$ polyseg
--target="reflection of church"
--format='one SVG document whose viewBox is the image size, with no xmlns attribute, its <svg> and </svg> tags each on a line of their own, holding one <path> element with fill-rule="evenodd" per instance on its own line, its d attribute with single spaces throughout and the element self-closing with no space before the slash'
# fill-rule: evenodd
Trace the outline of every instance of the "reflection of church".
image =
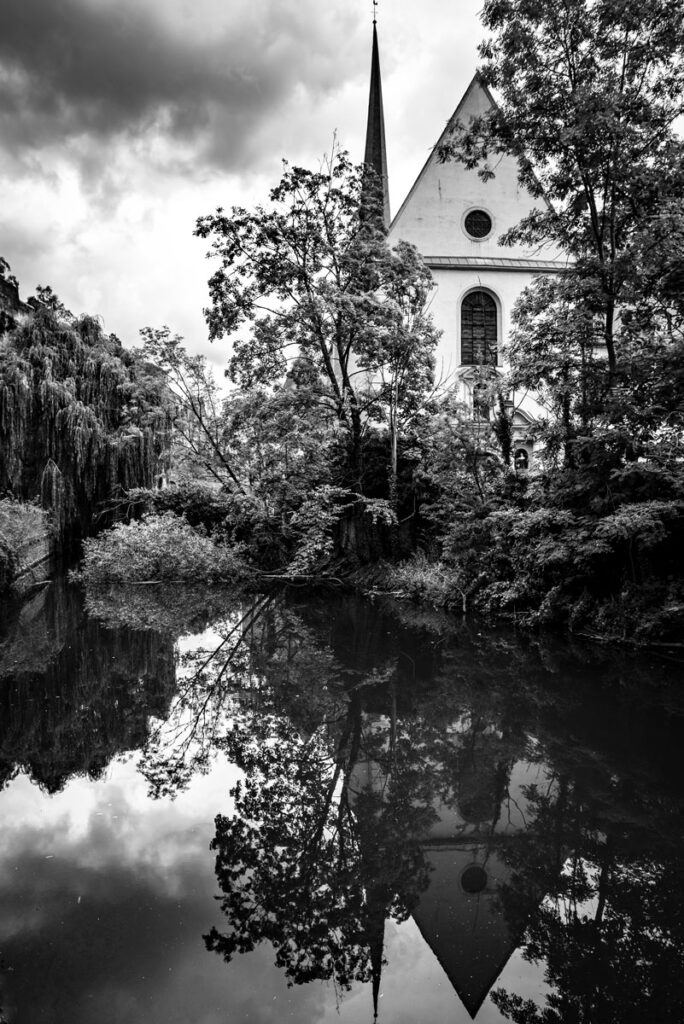
<svg viewBox="0 0 684 1024">
<path fill-rule="evenodd" d="M 460 780 L 456 809 L 442 805 L 437 808 L 438 820 L 425 841 L 424 848 L 432 870 L 429 888 L 422 896 L 413 917 L 469 1013 L 474 1018 L 519 941 L 521 936 L 514 932 L 504 912 L 500 897 L 502 886 L 511 884 L 512 872 L 504 856 L 507 845 L 526 828 L 527 801 L 523 795 L 524 786 L 541 782 L 539 767 L 518 760 L 502 778 L 500 773 L 478 778 L 476 772 Z M 486 795 L 492 798 L 488 810 L 479 801 L 488 783 L 491 787 Z M 478 791 L 474 803 L 469 802 L 468 785 L 474 782 Z"/>
<path fill-rule="evenodd" d="M 466 715 L 448 728 L 448 743 L 455 768 L 448 789 L 432 799 L 432 823 L 419 842 L 429 871 L 429 881 L 412 912 L 413 919 L 470 1016 L 473 1020 L 521 939 L 519 916 L 512 922 L 501 897 L 505 888 L 517 889 L 509 853 L 533 822 L 530 793 L 549 789 L 549 780 L 541 766 L 511 757 L 510 742 L 492 725 L 483 727 Z M 391 777 L 375 758 L 360 759 L 355 768 L 351 787 L 355 801 L 367 790 L 385 794 L 392 785 Z M 538 902 L 539 892 L 521 892 L 518 899 L 530 914 Z M 367 718 L 365 729 L 387 733 L 384 723 Z M 381 964 L 380 950 L 373 951 L 376 974 Z M 382 927 L 374 928 L 382 941 Z M 380 977 L 375 978 L 376 997 Z"/>
<path fill-rule="evenodd" d="M 484 183 L 476 172 L 454 161 L 439 162 L 439 146 L 458 122 L 467 125 L 471 117 L 489 110 L 495 101 L 476 73 L 397 214 L 390 220 L 385 139 L 377 32 L 374 24 L 371 80 L 365 159 L 384 180 L 384 214 L 391 245 L 402 239 L 415 245 L 431 271 L 436 285 L 430 306 L 435 324 L 443 333 L 438 352 L 437 376 L 452 382 L 461 400 L 479 416 L 488 418 L 489 410 L 477 401 L 479 370 L 482 366 L 502 366 L 502 348 L 510 333 L 512 308 L 520 293 L 540 273 L 558 273 L 566 264 L 557 250 L 529 251 L 520 245 L 504 248 L 497 239 L 534 208 L 536 200 L 519 185 L 515 158 L 504 156 L 498 159 L 494 178 Z M 511 395 L 509 404 L 513 419 L 516 467 L 527 469 L 532 451 L 529 431 L 539 408 L 527 397 Z"/>
</svg>

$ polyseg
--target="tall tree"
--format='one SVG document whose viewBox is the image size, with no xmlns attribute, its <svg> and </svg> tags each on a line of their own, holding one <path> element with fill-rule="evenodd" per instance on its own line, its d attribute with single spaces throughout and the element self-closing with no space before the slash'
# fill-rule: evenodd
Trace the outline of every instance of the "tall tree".
<svg viewBox="0 0 684 1024">
<path fill-rule="evenodd" d="M 503 236 L 503 242 L 537 247 L 549 242 L 568 254 L 567 270 L 553 278 L 539 277 L 519 298 L 508 348 L 510 371 L 506 384 L 513 391 L 533 391 L 546 409 L 535 426 L 547 474 L 530 481 L 523 509 L 507 506 L 484 519 L 486 569 L 477 558 L 473 582 L 492 572 L 494 606 L 521 609 L 532 600 L 541 615 L 588 616 L 594 625 L 606 614 L 602 628 L 627 635 L 647 623 L 664 638 L 677 616 L 681 510 L 684 491 L 681 458 L 684 441 L 683 309 L 680 296 L 683 260 L 684 147 L 676 133 L 676 120 L 684 110 L 684 10 L 672 0 L 568 0 L 558 6 L 528 0 L 486 0 L 482 20 L 491 37 L 481 46 L 483 80 L 496 89 L 501 103 L 454 131 L 442 151 L 489 178 L 496 175 L 496 156 L 504 152 L 517 157 L 520 181 L 538 201 L 537 208 Z M 500 555 L 518 551 L 506 570 Z M 648 617 L 654 608 L 667 608 L 667 617 Z M 464 551 L 457 536 L 451 538 L 461 561 Z"/>
<path fill-rule="evenodd" d="M 558 244 L 575 263 L 575 272 L 592 284 L 583 298 L 598 320 L 610 371 L 614 373 L 621 356 L 617 334 L 619 306 L 625 295 L 638 230 L 656 216 L 665 200 L 682 195 L 682 148 L 673 127 L 684 108 L 684 12 L 678 0 L 569 0 L 557 6 L 526 0 L 486 0 L 482 13 L 483 24 L 493 34 L 481 47 L 483 79 L 499 92 L 501 105 L 459 128 L 444 149 L 445 156 L 457 156 L 488 178 L 494 174 L 492 167 L 498 152 L 513 153 L 519 160 L 521 182 L 540 202 L 538 207 L 507 234 L 506 240 L 534 245 L 550 240 Z"/>
<path fill-rule="evenodd" d="M 377 218 L 362 215 L 362 199 L 368 200 L 368 173 L 351 165 L 345 154 L 336 150 L 318 172 L 286 166 L 281 182 L 271 191 L 269 208 L 220 210 L 198 220 L 196 234 L 213 240 L 210 253 L 221 263 L 209 282 L 212 305 L 206 312 L 212 340 L 248 329 L 235 338 L 228 376 L 245 388 L 282 382 L 294 357 L 318 380 L 318 399 L 347 446 L 347 478 L 339 481 L 365 494 L 364 449 L 370 426 L 380 416 L 388 418 L 393 440 L 402 428 L 419 391 L 429 390 L 437 335 L 426 312 L 431 276 L 413 249 L 405 244 L 391 250 Z"/>
</svg>

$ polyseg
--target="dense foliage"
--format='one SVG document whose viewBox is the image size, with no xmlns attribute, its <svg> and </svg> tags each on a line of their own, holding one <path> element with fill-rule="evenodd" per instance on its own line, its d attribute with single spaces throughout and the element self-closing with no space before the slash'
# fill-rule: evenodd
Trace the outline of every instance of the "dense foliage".
<svg viewBox="0 0 684 1024">
<path fill-rule="evenodd" d="M 434 400 L 434 348 L 438 338 L 426 309 L 432 279 L 415 248 L 401 243 L 392 250 L 373 208 L 375 182 L 337 150 L 318 172 L 286 166 L 281 182 L 272 190 L 268 207 L 217 212 L 198 221 L 197 234 L 212 240 L 211 254 L 221 264 L 209 283 L 213 305 L 206 313 L 212 339 L 228 336 L 231 346 L 227 374 L 236 387 L 227 393 L 218 386 L 206 359 L 188 354 L 182 339 L 167 328 L 142 330 L 144 358 L 159 368 L 179 407 L 173 442 L 174 474 L 181 482 L 175 495 L 142 498 L 157 511 L 173 507 L 197 527 L 199 505 L 206 505 L 200 520 L 219 542 L 246 544 L 250 559 L 259 569 L 300 576 L 333 571 L 340 562 L 370 561 L 396 548 L 397 513 L 413 509 L 411 473 L 417 458 L 416 438 Z M 206 500 L 190 494 L 198 482 L 220 486 L 220 492 Z"/>
<path fill-rule="evenodd" d="M 235 550 L 214 544 L 204 531 L 199 532 L 191 527 L 185 519 L 170 512 L 159 515 L 149 515 L 129 523 L 120 522 L 102 536 L 86 539 L 83 543 L 83 556 L 82 577 L 89 582 L 207 581 L 219 580 L 228 581 L 243 577 L 247 571 Z"/>
<path fill-rule="evenodd" d="M 173 410 L 162 376 L 151 366 L 124 349 L 117 337 L 104 334 L 98 320 L 87 315 L 75 319 L 47 289 L 39 290 L 46 301 L 37 303 L 37 310 L 0 340 L 0 493 L 10 493 L 24 500 L 38 499 L 52 512 L 58 533 L 88 533 L 99 504 L 119 488 L 150 486 L 166 463 Z"/>
<path fill-rule="evenodd" d="M 470 605 L 536 622 L 559 622 L 612 637 L 674 641 L 684 614 L 682 571 L 684 492 L 684 307 L 682 300 L 684 200 L 683 147 L 673 129 L 684 96 L 684 19 L 679 4 L 575 0 L 558 7 L 517 0 L 492 0 L 483 7 L 483 21 L 492 36 L 481 46 L 483 79 L 498 90 L 500 105 L 454 130 L 442 153 L 493 178 L 497 153 L 518 158 L 521 182 L 538 201 L 538 208 L 504 236 L 503 243 L 555 244 L 571 258 L 564 274 L 538 279 L 518 300 L 508 352 L 509 373 L 485 382 L 495 413 L 491 437 L 473 443 L 456 418 L 439 424 L 422 461 L 429 492 L 427 547 L 436 563 L 411 585 L 409 565 L 394 582 L 408 591 L 430 593 L 455 606 Z M 536 472 L 527 480 L 511 475 L 505 446 L 509 413 L 500 397 L 534 392 L 545 410 L 536 427 Z"/>
<path fill-rule="evenodd" d="M 392 501 L 396 500 L 399 443 L 407 437 L 433 389 L 434 349 L 438 337 L 426 308 L 432 279 L 415 248 L 403 242 L 390 249 L 381 223 L 372 213 L 373 184 L 366 169 L 353 167 L 337 149 L 318 172 L 287 166 L 280 183 L 270 192 L 270 205 L 250 211 L 238 208 L 200 218 L 196 233 L 212 242 L 211 254 L 220 264 L 209 283 L 212 304 L 206 314 L 212 339 L 231 337 L 232 353 L 228 370 L 231 379 L 249 393 L 287 386 L 309 407 L 306 414 L 318 438 L 323 427 L 334 432 L 337 465 L 333 483 L 366 495 L 378 496 L 368 449 L 374 426 L 382 425 L 385 442 L 385 472 Z"/>
</svg>

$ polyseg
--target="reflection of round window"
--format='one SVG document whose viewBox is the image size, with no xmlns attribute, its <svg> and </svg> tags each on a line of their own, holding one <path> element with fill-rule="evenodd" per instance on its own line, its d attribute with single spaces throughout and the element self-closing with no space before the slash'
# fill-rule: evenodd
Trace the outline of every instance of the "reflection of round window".
<svg viewBox="0 0 684 1024">
<path fill-rule="evenodd" d="M 464 226 L 466 233 L 475 239 L 482 239 L 489 235 L 492 229 L 492 221 L 490 215 L 483 210 L 471 210 L 466 216 L 464 222 Z"/>
<path fill-rule="evenodd" d="M 481 892 L 486 888 L 487 882 L 487 875 L 485 870 L 480 866 L 476 864 L 470 864 L 464 871 L 461 877 L 461 885 L 464 891 L 468 894 L 476 894 Z"/>
</svg>

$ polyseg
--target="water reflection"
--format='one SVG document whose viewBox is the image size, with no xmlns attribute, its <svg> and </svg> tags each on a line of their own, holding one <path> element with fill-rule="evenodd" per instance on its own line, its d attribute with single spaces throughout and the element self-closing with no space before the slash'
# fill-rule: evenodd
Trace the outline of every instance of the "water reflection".
<svg viewBox="0 0 684 1024">
<path fill-rule="evenodd" d="M 175 688 L 173 643 L 159 633 L 121 628 L 108 628 L 83 614 L 83 603 L 78 592 L 61 582 L 41 589 L 18 608 L 6 607 L 0 641 L 0 788 L 22 770 L 49 793 L 57 793 L 74 773 L 98 779 L 116 753 L 141 747 L 147 739 L 149 715 L 165 716 Z"/>
<path fill-rule="evenodd" d="M 224 753 L 240 772 L 225 803 L 217 803 L 212 845 L 222 919 L 204 924 L 206 946 L 236 967 L 266 947 L 289 984 L 327 980 L 337 995 L 361 982 L 377 1008 L 394 956 L 387 943 L 396 923 L 412 918 L 471 1018 L 545 1024 L 684 1020 L 680 693 L 676 673 L 651 662 L 553 643 L 524 642 L 504 632 L 486 636 L 451 620 L 341 597 L 302 598 L 142 589 L 89 593 L 85 619 L 77 595 L 65 590 L 42 594 L 14 620 L 0 649 L 0 676 L 6 681 L 0 747 L 5 779 L 21 766 L 51 792 L 73 773 L 96 775 L 118 749 L 142 748 L 139 768 L 155 801 L 183 792 Z M 517 960 L 541 965 L 548 993 L 532 1001 L 517 990 L 505 966 L 517 948 Z"/>
</svg>

